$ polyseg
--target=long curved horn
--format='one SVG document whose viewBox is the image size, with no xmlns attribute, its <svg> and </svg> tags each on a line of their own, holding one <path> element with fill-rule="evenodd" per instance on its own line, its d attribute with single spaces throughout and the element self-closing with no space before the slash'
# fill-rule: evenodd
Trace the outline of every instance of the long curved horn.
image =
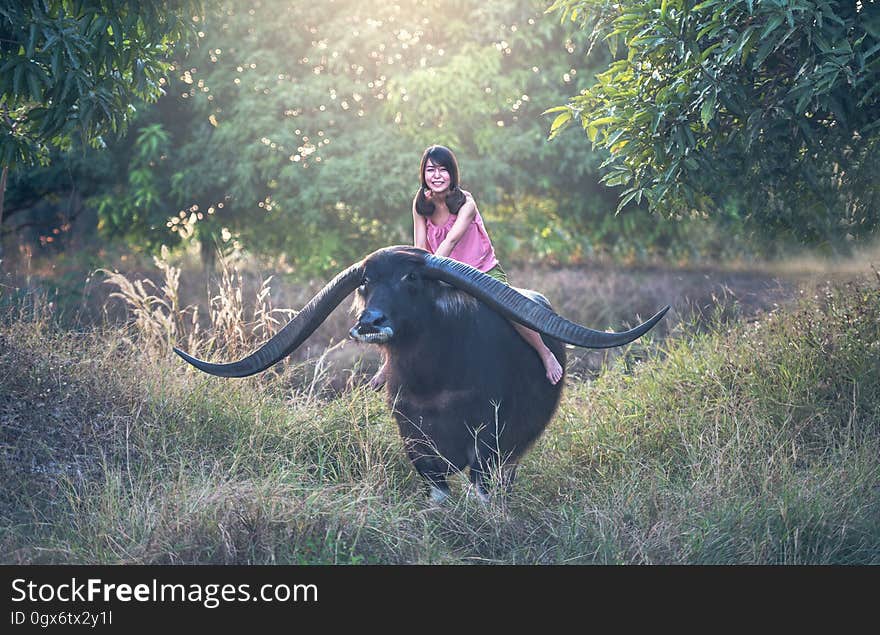
<svg viewBox="0 0 880 635">
<path fill-rule="evenodd" d="M 514 289 L 472 267 L 449 258 L 425 254 L 425 275 L 448 283 L 472 295 L 482 301 L 505 317 L 561 341 L 584 348 L 608 348 L 624 345 L 636 339 L 652 328 L 668 311 L 668 305 L 644 323 L 628 331 L 617 333 L 597 331 L 571 322 L 521 294 Z"/>
<path fill-rule="evenodd" d="M 353 265 L 339 274 L 332 280 L 280 331 L 256 351 L 241 360 L 225 364 L 210 363 L 196 359 L 175 347 L 174 351 L 189 363 L 205 372 L 222 377 L 245 377 L 264 371 L 291 353 L 307 339 L 341 301 L 360 285 L 363 278 L 363 261 Z"/>
</svg>

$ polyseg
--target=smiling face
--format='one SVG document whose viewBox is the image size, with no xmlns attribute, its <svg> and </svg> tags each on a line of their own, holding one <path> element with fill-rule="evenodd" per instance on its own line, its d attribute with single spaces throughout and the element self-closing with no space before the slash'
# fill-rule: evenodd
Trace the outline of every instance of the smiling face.
<svg viewBox="0 0 880 635">
<path fill-rule="evenodd" d="M 455 157 L 451 150 L 443 146 L 434 145 L 429 147 L 423 155 L 421 163 L 421 175 L 422 187 L 428 189 L 435 194 L 441 194 L 453 191 L 458 187 L 458 165 Z"/>
<path fill-rule="evenodd" d="M 426 162 L 424 180 L 427 186 L 435 193 L 443 193 L 449 189 L 451 182 L 451 176 L 449 170 L 444 166 L 435 162 L 429 158 Z"/>
</svg>

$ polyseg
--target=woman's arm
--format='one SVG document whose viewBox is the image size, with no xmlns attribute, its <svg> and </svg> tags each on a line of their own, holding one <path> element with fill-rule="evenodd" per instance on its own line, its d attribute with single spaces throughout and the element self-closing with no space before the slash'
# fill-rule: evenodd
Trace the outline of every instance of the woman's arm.
<svg viewBox="0 0 880 635">
<path fill-rule="evenodd" d="M 413 219 L 414 246 L 423 249 L 428 250 L 426 235 L 427 231 L 426 221 L 425 217 L 417 213 L 416 208 L 416 201 L 414 198 L 412 211 Z"/>
<path fill-rule="evenodd" d="M 473 219 L 475 218 L 477 209 L 474 200 L 471 196 L 467 196 L 467 200 L 462 206 L 452 227 L 443 241 L 434 253 L 439 256 L 449 256 L 449 255 L 464 235 Z"/>
</svg>

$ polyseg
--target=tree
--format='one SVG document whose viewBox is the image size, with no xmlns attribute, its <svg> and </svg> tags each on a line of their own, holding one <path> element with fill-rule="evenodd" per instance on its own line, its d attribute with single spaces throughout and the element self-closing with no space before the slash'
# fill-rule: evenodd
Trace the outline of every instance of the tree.
<svg viewBox="0 0 880 635">
<path fill-rule="evenodd" d="M 168 68 L 167 57 L 177 43 L 190 37 L 202 11 L 200 1 L 160 2 L 149 0 L 35 0 L 31 2 L 4 3 L 0 10 L 0 164 L 0 224 L 3 219 L 2 201 L 9 167 L 47 163 L 52 148 L 69 148 L 75 136 L 85 145 L 101 146 L 106 133 L 119 133 L 124 130 L 136 101 L 154 101 L 162 93 L 161 82 Z"/>
<path fill-rule="evenodd" d="M 416 169 L 423 147 L 434 142 L 450 144 L 462 160 L 466 186 L 475 192 L 483 210 L 509 208 L 526 197 L 555 200 L 570 224 L 584 223 L 608 206 L 607 193 L 596 185 L 597 154 L 574 139 L 547 145 L 542 110 L 588 79 L 571 68 L 576 43 L 564 41 L 561 26 L 543 16 L 544 0 L 440 0 L 438 4 L 415 0 L 368 5 L 350 0 L 320 3 L 266 0 L 228 2 L 201 26 L 206 35 L 198 49 L 178 52 L 165 96 L 140 115 L 119 157 L 129 173 L 99 200 L 103 230 L 145 244 L 159 244 L 180 236 L 207 244 L 238 238 L 254 252 L 288 254 L 302 274 L 323 271 L 360 258 L 378 246 L 411 240 L 410 204 L 417 185 Z"/>
<path fill-rule="evenodd" d="M 604 40 L 617 57 L 590 87 L 559 109 L 550 131 L 553 137 L 573 122 L 578 122 L 594 145 L 610 151 L 603 179 L 609 185 L 624 185 L 619 206 L 645 198 L 653 208 L 673 214 L 694 208 L 746 214 L 768 232 L 830 245 L 874 232 L 880 220 L 877 153 L 880 136 L 880 7 L 875 0 L 708 0 L 699 3 L 689 0 L 559 0 L 550 8 L 597 40 Z"/>
</svg>

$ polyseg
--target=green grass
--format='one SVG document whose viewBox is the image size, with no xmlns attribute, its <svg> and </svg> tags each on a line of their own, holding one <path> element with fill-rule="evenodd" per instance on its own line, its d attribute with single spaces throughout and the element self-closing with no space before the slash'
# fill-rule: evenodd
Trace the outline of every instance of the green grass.
<svg viewBox="0 0 880 635">
<path fill-rule="evenodd" d="M 65 332 L 39 312 L 7 312 L 0 330 L 0 454 L 4 487 L 0 497 L 0 560 L 5 563 L 629 563 L 880 563 L 880 289 L 864 281 L 837 286 L 753 322 L 691 330 L 648 348 L 646 360 L 621 360 L 592 382 L 570 377 L 558 415 L 522 464 L 512 496 L 483 505 L 467 494 L 464 478 L 453 481 L 453 497 L 441 508 L 429 506 L 381 396 L 360 387 L 333 397 L 301 387 L 307 365 L 243 380 L 225 380 L 194 372 L 173 357 L 151 351 L 134 331 Z"/>
</svg>

